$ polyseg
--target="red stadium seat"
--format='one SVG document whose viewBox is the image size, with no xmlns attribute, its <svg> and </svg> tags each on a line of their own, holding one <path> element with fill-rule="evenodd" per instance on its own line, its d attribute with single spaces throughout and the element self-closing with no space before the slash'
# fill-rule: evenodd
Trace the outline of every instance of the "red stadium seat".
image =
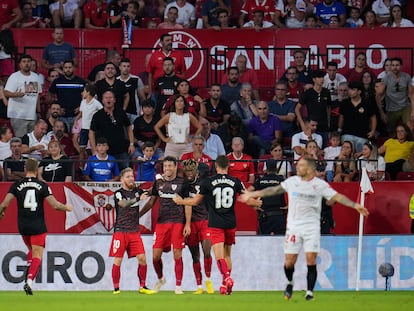
<svg viewBox="0 0 414 311">
<path fill-rule="evenodd" d="M 197 91 L 197 93 L 201 98 L 206 99 L 210 98 L 210 93 L 209 95 L 210 88 L 198 88 Z"/>
<path fill-rule="evenodd" d="M 396 180 L 414 180 L 414 172 L 399 172 L 396 177 Z"/>
<path fill-rule="evenodd" d="M 274 87 L 261 87 L 258 89 L 259 95 L 259 99 L 268 102 L 273 100 L 274 92 Z"/>
<path fill-rule="evenodd" d="M 157 17 L 143 17 L 141 23 L 141 27 L 144 28 L 148 28 L 148 24 L 151 22 L 155 22 L 157 26 L 161 23 L 161 19 Z"/>
<path fill-rule="evenodd" d="M 264 165 L 265 161 L 264 160 L 268 159 L 272 157 L 270 154 L 264 154 L 266 155 L 261 155 L 259 158 L 259 160 L 263 160 L 262 161 L 258 161 L 257 170 L 256 178 L 261 177 L 264 175 Z"/>
</svg>

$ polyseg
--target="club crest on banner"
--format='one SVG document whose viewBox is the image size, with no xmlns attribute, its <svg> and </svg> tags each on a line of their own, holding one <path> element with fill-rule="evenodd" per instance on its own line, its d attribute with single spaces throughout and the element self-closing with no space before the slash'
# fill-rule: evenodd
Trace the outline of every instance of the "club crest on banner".
<svg viewBox="0 0 414 311">
<path fill-rule="evenodd" d="M 94 190 L 92 191 L 93 199 L 94 206 L 96 211 L 99 216 L 100 220 L 104 226 L 109 233 L 113 228 L 115 223 L 116 216 L 116 212 L 114 206 L 113 193 L 114 192 L 108 189 L 103 192 L 101 192 Z"/>
</svg>

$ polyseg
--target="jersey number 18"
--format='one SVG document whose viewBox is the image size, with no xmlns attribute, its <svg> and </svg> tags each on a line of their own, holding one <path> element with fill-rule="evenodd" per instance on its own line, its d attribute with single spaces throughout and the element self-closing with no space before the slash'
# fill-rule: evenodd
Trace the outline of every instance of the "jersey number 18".
<svg viewBox="0 0 414 311">
<path fill-rule="evenodd" d="M 233 204 L 234 192 L 233 188 L 229 187 L 224 187 L 226 188 L 215 188 L 213 191 L 213 195 L 215 198 L 215 207 L 216 209 L 225 208 L 231 208 Z"/>
</svg>

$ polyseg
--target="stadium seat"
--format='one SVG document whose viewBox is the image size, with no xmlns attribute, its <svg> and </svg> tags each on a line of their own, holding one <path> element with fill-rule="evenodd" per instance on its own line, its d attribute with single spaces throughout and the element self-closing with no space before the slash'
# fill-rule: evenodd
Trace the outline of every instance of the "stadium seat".
<svg viewBox="0 0 414 311">
<path fill-rule="evenodd" d="M 396 177 L 396 180 L 414 180 L 414 172 L 399 172 Z"/>
<path fill-rule="evenodd" d="M 266 101 L 268 102 L 273 100 L 274 92 L 274 87 L 261 87 L 258 89 L 259 95 L 260 100 Z"/>
<path fill-rule="evenodd" d="M 155 22 L 157 26 L 161 23 L 161 18 L 155 17 L 143 17 L 141 23 L 141 27 L 144 28 L 148 28 L 149 21 L 150 22 L 152 21 Z"/>
<path fill-rule="evenodd" d="M 210 88 L 198 88 L 197 91 L 197 93 L 201 98 L 206 99 L 210 98 L 210 93 L 209 95 Z"/>
</svg>

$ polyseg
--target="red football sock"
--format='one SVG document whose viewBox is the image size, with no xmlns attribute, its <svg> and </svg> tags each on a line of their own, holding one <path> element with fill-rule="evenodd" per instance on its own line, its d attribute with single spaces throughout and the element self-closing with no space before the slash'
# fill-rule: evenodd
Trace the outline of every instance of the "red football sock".
<svg viewBox="0 0 414 311">
<path fill-rule="evenodd" d="M 28 275 L 28 279 L 34 280 L 38 272 L 41 262 L 40 258 L 32 258 L 32 261 L 30 267 L 29 265 Z"/>
<path fill-rule="evenodd" d="M 32 261 L 32 250 L 30 250 L 27 254 L 27 266 L 31 266 L 30 265 Z"/>
<path fill-rule="evenodd" d="M 180 259 L 175 259 L 175 270 L 176 282 L 176 286 L 181 286 L 181 284 L 183 276 L 183 263 L 182 258 L 178 258 Z"/>
<path fill-rule="evenodd" d="M 224 279 L 230 275 L 227 264 L 224 258 L 217 260 L 217 265 L 219 270 L 223 277 L 223 282 L 224 280 Z"/>
<path fill-rule="evenodd" d="M 138 276 L 140 284 L 140 287 L 144 287 L 146 284 L 147 269 L 147 265 L 140 265 L 139 263 L 138 268 Z"/>
<path fill-rule="evenodd" d="M 112 276 L 114 290 L 116 288 L 119 288 L 120 278 L 121 274 L 120 270 L 120 266 L 113 264 L 112 269 Z"/>
<path fill-rule="evenodd" d="M 202 282 L 201 266 L 200 262 L 196 262 L 198 263 L 193 263 L 193 268 L 196 280 L 196 284 L 201 286 Z"/>
<path fill-rule="evenodd" d="M 162 259 L 158 259 L 160 260 L 153 260 L 153 263 L 154 269 L 157 275 L 158 279 L 161 279 L 163 276 L 163 266 Z"/>
<path fill-rule="evenodd" d="M 211 277 L 212 265 L 212 258 L 211 256 L 208 258 L 204 258 L 204 267 L 205 273 L 207 278 L 210 278 Z"/>
</svg>

